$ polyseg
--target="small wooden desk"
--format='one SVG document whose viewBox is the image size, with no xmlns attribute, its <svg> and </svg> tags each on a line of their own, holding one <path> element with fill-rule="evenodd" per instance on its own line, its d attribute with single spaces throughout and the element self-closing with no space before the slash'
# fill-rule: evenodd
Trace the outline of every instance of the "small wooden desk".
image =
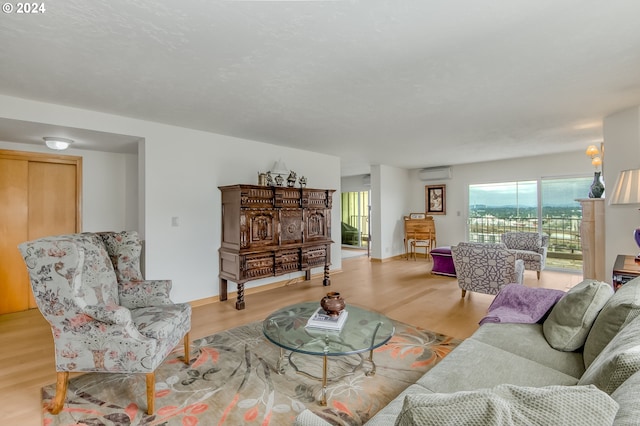
<svg viewBox="0 0 640 426">
<path fill-rule="evenodd" d="M 404 219 L 404 245 L 406 258 L 409 259 L 409 252 L 408 248 L 411 243 L 409 242 L 420 241 L 428 241 L 429 243 L 426 249 L 426 255 L 428 256 L 431 249 L 436 247 L 436 235 L 435 224 L 432 216 L 427 216 L 421 219 L 410 219 L 407 215 Z M 412 246 L 411 255 L 413 255 L 415 260 L 415 246 Z"/>
<path fill-rule="evenodd" d="M 629 255 L 617 255 L 617 257 L 613 269 L 613 284 L 614 290 L 618 290 L 623 285 L 627 282 L 639 276 L 640 276 L 640 263 L 635 261 L 635 256 Z"/>
</svg>

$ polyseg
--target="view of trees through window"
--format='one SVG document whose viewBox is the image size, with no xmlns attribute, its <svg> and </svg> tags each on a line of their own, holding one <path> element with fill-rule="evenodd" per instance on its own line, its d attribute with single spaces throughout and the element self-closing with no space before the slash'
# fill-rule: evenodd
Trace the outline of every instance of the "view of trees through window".
<svg viewBox="0 0 640 426">
<path fill-rule="evenodd" d="M 561 179 L 542 179 L 538 181 L 527 181 L 469 185 L 469 215 L 468 223 L 469 241 L 493 243 L 500 242 L 501 233 L 512 231 L 542 232 L 548 235 L 550 239 L 547 260 L 547 266 L 566 269 L 581 269 L 582 262 L 579 227 L 582 216 L 580 204 L 574 200 L 587 197 L 592 178 L 563 178 Z"/>
</svg>

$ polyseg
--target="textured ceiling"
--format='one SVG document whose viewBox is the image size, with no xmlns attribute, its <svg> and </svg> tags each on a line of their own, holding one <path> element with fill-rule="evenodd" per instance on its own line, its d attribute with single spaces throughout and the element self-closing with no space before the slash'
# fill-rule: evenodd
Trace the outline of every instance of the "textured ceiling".
<svg viewBox="0 0 640 426">
<path fill-rule="evenodd" d="M 371 163 L 414 168 L 577 150 L 602 139 L 602 117 L 621 109 L 640 104 L 640 2 L 635 0 L 519 0 L 453 1 L 449 0 L 273 1 L 58 0 L 45 2 L 46 13 L 36 15 L 2 14 L 0 29 L 0 93 L 171 124 L 340 156 L 343 175 L 366 173 Z"/>
</svg>

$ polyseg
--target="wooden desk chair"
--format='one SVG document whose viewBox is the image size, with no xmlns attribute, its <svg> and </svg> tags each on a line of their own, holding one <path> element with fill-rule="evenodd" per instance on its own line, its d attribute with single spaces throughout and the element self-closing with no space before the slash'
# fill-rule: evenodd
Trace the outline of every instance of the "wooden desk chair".
<svg viewBox="0 0 640 426">
<path fill-rule="evenodd" d="M 436 247 L 435 242 L 435 233 L 429 230 L 428 235 L 421 234 L 419 238 L 413 239 L 410 240 L 410 253 L 414 260 L 416 260 L 416 254 L 417 248 L 425 248 L 425 256 L 428 260 L 431 250 Z"/>
</svg>

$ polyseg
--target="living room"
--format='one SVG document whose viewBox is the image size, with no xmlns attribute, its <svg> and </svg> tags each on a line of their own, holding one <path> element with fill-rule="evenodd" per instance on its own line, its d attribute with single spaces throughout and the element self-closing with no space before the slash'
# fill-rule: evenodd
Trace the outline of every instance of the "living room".
<svg viewBox="0 0 640 426">
<path fill-rule="evenodd" d="M 27 90 L 14 71 L 21 66 L 34 73 L 42 72 L 44 61 L 27 65 L 11 52 L 8 69 L 14 76 L 0 85 L 0 149 L 44 153 L 49 153 L 41 138 L 59 133 L 76 141 L 63 155 L 82 157 L 82 231 L 94 232 L 109 230 L 137 230 L 145 242 L 145 273 L 149 278 L 169 278 L 173 281 L 172 298 L 175 302 L 207 303 L 217 301 L 222 212 L 219 185 L 257 184 L 258 173 L 268 171 L 277 159 L 307 179 L 309 188 L 331 188 L 338 194 L 364 174 L 371 175 L 372 229 L 371 260 L 386 263 L 404 253 L 402 226 L 403 215 L 425 210 L 425 182 L 419 179 L 419 168 L 450 164 L 453 178 L 435 182 L 447 185 L 446 214 L 435 216 L 439 245 L 453 245 L 467 240 L 468 186 L 473 184 L 560 177 L 592 177 L 594 169 L 584 151 L 588 145 L 603 142 L 606 150 L 602 169 L 606 188 L 612 188 L 620 171 L 640 168 L 640 92 L 625 72 L 637 70 L 638 56 L 626 50 L 626 44 L 620 46 L 619 74 L 602 78 L 608 91 L 606 100 L 579 97 L 579 103 L 594 105 L 580 116 L 564 116 L 562 96 L 548 91 L 538 98 L 524 86 L 512 89 L 521 99 L 542 98 L 549 104 L 551 120 L 543 112 L 537 119 L 552 122 L 531 133 L 526 113 L 513 120 L 510 111 L 491 108 L 492 91 L 479 96 L 487 99 L 488 110 L 483 112 L 476 102 L 468 111 L 459 99 L 445 109 L 466 111 L 461 118 L 476 114 L 483 119 L 466 124 L 462 119 L 448 124 L 452 127 L 469 127 L 470 140 L 477 136 L 478 142 L 457 146 L 455 138 L 435 133 L 414 134 L 411 138 L 422 140 L 412 150 L 399 149 L 400 130 L 386 129 L 383 144 L 394 146 L 406 158 L 420 163 L 407 167 L 375 160 L 356 170 L 344 171 L 348 159 L 323 147 L 321 128 L 315 140 L 318 147 L 307 146 L 303 133 L 292 121 L 290 108 L 279 109 L 289 97 L 284 89 L 275 96 L 278 101 L 264 108 L 282 112 L 282 122 L 301 144 L 273 142 L 269 119 L 251 136 L 233 136 L 233 132 L 205 130 L 184 122 L 176 124 L 172 116 L 180 111 L 207 110 L 208 106 L 196 101 L 186 107 L 166 110 L 166 120 L 124 112 L 129 101 L 124 97 L 112 105 L 90 103 L 105 94 L 97 76 L 78 83 L 78 88 L 42 76 L 37 83 L 41 96 Z M 606 235 L 605 268 L 609 276 L 617 253 L 634 254 L 638 251 L 631 235 L 639 220 L 635 206 L 605 206 Z M 474 129 L 487 115 L 502 115 L 506 118 L 490 123 L 496 126 L 504 121 L 517 121 L 523 132 L 499 134 L 501 130 L 485 129 L 475 135 Z M 249 291 L 277 287 L 300 279 L 302 272 L 248 282 Z M 337 194 L 332 209 L 332 240 L 340 242 L 340 208 Z M 345 267 L 338 243 L 332 245 L 331 272 L 339 275 Z M 365 110 L 373 111 L 368 125 L 381 120 L 372 105 L 383 105 L 385 98 L 378 93 Z M 249 91 L 263 92 L 251 85 L 228 96 L 230 106 Z M 41 53 L 43 57 L 82 58 L 78 52 L 52 51 L 56 54 Z M 601 62 L 585 53 L 584 69 L 604 67 Z M 331 122 L 333 130 L 352 134 L 348 122 Z M 0 32 L 10 40 L 16 40 L 15 21 Z M 182 89 L 178 83 L 153 100 L 171 97 Z M 64 93 L 87 93 L 86 104 Z M 100 76 L 109 72 L 90 71 L 77 61 L 87 75 Z M 368 150 L 366 142 L 351 150 L 362 155 Z M 629 44 L 636 46 L 637 31 L 629 30 Z M 210 114 L 228 118 L 223 107 Z M 414 107 L 395 105 L 406 115 Z M 197 99 L 201 93 L 191 88 L 190 99 Z M 248 320 L 248 312 L 236 312 L 240 319 Z M 25 45 L 19 49 L 32 52 L 34 45 Z M 423 267 L 426 276 L 428 262 L 410 266 Z M 402 74 L 398 68 L 384 78 Z M 322 273 L 321 268 L 313 269 L 314 278 Z M 99 147 L 91 144 L 92 139 L 103 141 Z M 215 98 L 214 92 L 201 96 Z M 223 77 L 233 80 L 231 72 Z M 122 50 L 131 53 L 124 44 Z"/>
</svg>

